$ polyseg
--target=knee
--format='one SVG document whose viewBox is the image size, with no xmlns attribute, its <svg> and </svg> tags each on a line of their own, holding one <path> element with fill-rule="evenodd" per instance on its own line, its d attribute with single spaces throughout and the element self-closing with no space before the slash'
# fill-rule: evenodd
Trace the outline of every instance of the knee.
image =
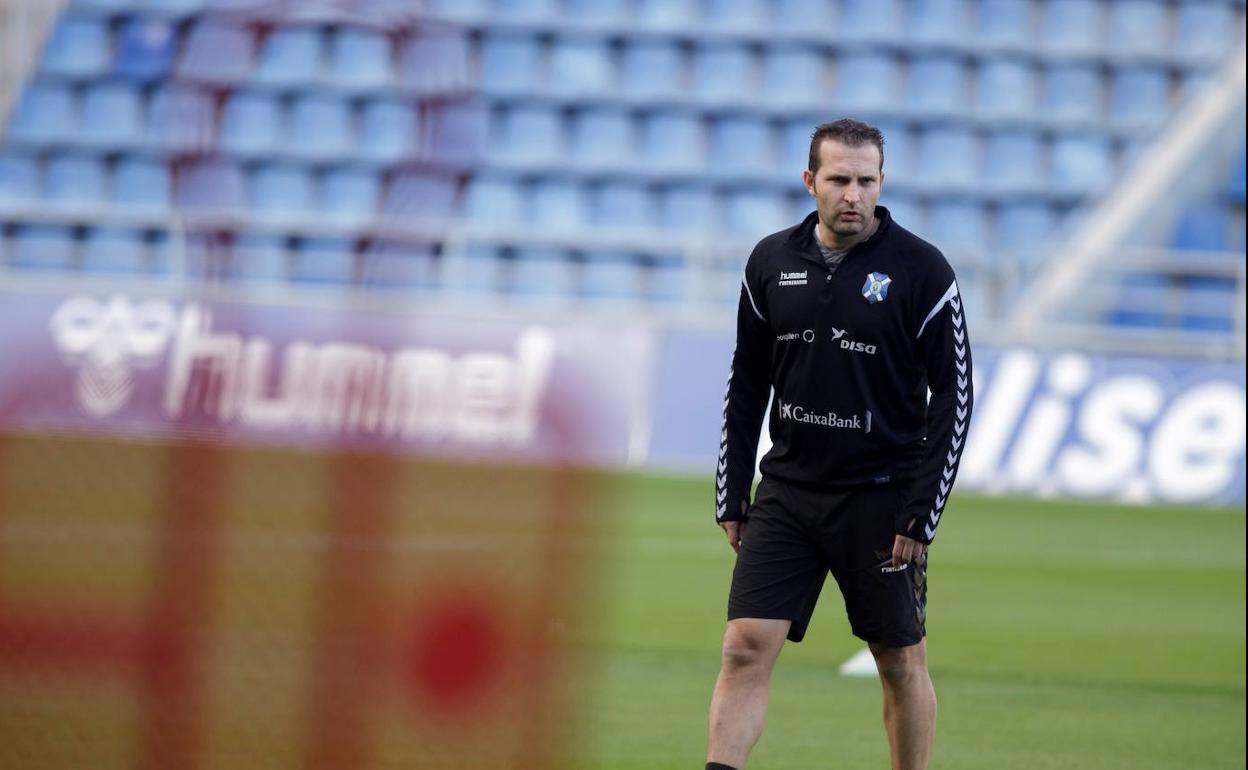
<svg viewBox="0 0 1248 770">
<path fill-rule="evenodd" d="M 926 659 L 913 648 L 896 648 L 878 651 L 874 651 L 878 671 L 882 682 L 886 687 L 895 688 L 904 688 L 916 681 L 926 676 Z"/>
<path fill-rule="evenodd" d="M 722 664 L 725 671 L 736 672 L 758 668 L 767 665 L 769 658 L 766 641 L 758 635 L 739 631 L 731 628 L 725 635 L 722 650 Z"/>
</svg>

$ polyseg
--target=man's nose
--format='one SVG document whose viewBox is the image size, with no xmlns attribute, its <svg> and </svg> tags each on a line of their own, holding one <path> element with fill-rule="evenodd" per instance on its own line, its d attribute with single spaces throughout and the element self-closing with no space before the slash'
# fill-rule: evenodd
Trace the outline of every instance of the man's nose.
<svg viewBox="0 0 1248 770">
<path fill-rule="evenodd" d="M 844 199 L 848 202 L 857 202 L 860 198 L 858 186 L 850 184 L 852 185 L 847 186 L 844 195 Z"/>
</svg>

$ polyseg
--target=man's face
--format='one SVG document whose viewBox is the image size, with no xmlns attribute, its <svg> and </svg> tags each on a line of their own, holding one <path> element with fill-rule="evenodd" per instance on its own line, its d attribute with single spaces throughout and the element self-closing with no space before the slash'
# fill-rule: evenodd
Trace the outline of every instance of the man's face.
<svg viewBox="0 0 1248 770">
<path fill-rule="evenodd" d="M 851 147 L 834 140 L 824 140 L 819 148 L 820 164 L 815 174 L 806 169 L 803 175 L 807 189 L 815 200 L 819 215 L 824 227 L 841 237 L 852 237 L 862 232 L 871 222 L 883 181 L 883 175 L 880 169 L 881 157 L 878 148 L 872 143 Z"/>
</svg>

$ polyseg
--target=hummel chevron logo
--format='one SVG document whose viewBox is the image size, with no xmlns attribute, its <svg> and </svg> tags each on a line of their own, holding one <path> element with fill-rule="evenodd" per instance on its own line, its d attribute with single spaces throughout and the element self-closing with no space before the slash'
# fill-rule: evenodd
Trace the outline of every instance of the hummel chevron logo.
<svg viewBox="0 0 1248 770">
<path fill-rule="evenodd" d="M 962 390 L 957 393 L 959 403 L 966 404 L 968 397 L 968 393 L 964 390 Z"/>
<path fill-rule="evenodd" d="M 948 466 L 944 470 L 943 474 L 942 474 L 945 480 L 950 480 L 953 472 L 953 468 Z"/>
<path fill-rule="evenodd" d="M 724 503 L 726 499 L 727 491 L 726 489 L 721 489 L 717 494 L 717 502 Z"/>
<path fill-rule="evenodd" d="M 726 427 L 721 430 L 721 442 L 726 442 L 728 438 L 728 432 Z"/>
<path fill-rule="evenodd" d="M 959 389 L 963 389 L 964 390 L 967 386 L 967 380 L 965 376 L 959 376 L 957 379 Z"/>
<path fill-rule="evenodd" d="M 951 450 L 947 456 L 947 462 L 951 466 L 957 462 L 957 457 L 955 453 Z"/>
<path fill-rule="evenodd" d="M 961 374 L 965 375 L 967 366 L 965 361 L 958 360 L 956 363 L 957 368 Z"/>
<path fill-rule="evenodd" d="M 726 473 L 727 465 L 726 459 L 721 459 L 718 465 L 718 469 L 720 474 Z"/>
<path fill-rule="evenodd" d="M 933 528 L 930 525 L 925 527 L 925 535 L 929 541 L 933 539 L 935 533 Z"/>
<path fill-rule="evenodd" d="M 958 359 L 964 359 L 966 351 L 964 346 L 959 345 L 955 347 L 955 352 Z"/>
<path fill-rule="evenodd" d="M 726 504 L 721 504 L 717 506 L 716 513 L 717 519 L 723 517 L 726 513 Z"/>
<path fill-rule="evenodd" d="M 962 440 L 960 436 L 953 438 L 952 440 L 952 444 L 955 450 L 960 448 Z"/>
<path fill-rule="evenodd" d="M 960 421 L 955 423 L 954 430 L 955 435 L 961 436 L 961 435 L 965 429 L 965 424 Z"/>
<path fill-rule="evenodd" d="M 959 329 L 955 329 L 953 333 L 955 338 L 959 344 L 963 343 L 965 339 L 965 334 Z"/>
<path fill-rule="evenodd" d="M 943 482 L 940 484 L 941 494 L 944 495 L 948 495 L 949 489 L 949 485 L 947 482 Z"/>
<path fill-rule="evenodd" d="M 946 496 L 938 496 L 936 500 L 937 504 L 937 509 L 943 509 L 946 501 Z"/>
<path fill-rule="evenodd" d="M 957 410 L 958 420 L 961 421 L 966 419 L 967 415 L 967 409 L 964 407 L 959 407 Z"/>
<path fill-rule="evenodd" d="M 951 305 L 955 311 L 960 310 L 960 299 L 956 296 L 949 301 Z"/>
</svg>

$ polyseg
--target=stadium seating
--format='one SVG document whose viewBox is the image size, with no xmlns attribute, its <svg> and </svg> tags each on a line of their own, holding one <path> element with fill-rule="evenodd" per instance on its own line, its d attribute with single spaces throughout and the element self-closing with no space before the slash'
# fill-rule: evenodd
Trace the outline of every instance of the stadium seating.
<svg viewBox="0 0 1248 770">
<path fill-rule="evenodd" d="M 886 199 L 902 223 L 942 246 L 961 270 L 989 255 L 1001 270 L 1035 266 L 1068 211 L 1090 207 L 1151 142 L 1171 114 L 1209 82 L 1242 26 L 1241 0 L 569 0 L 431 0 L 426 3 L 228 0 L 78 0 L 55 26 L 0 135 L 0 206 L 14 213 L 47 204 L 64 227 L 14 217 L 5 227 L 7 264 L 119 273 L 152 272 L 178 252 L 158 222 L 174 210 L 225 218 L 226 231 L 192 235 L 186 251 L 191 269 L 212 280 L 287 280 L 301 283 L 502 292 L 545 296 L 557 286 L 588 300 L 690 300 L 682 241 L 720 232 L 742 253 L 753 238 L 791 223 L 812 209 L 801 180 L 813 126 L 840 113 L 861 116 L 885 129 Z M 1243 152 L 1214 202 L 1180 218 L 1171 245 L 1198 250 L 1243 249 Z M 375 224 L 424 226 L 457 222 L 488 229 L 498 241 L 441 256 L 442 244 L 369 236 Z M 590 242 L 577 254 L 545 246 L 544 236 L 638 238 L 631 247 Z M 108 205 L 153 221 L 141 227 L 113 221 Z M 736 284 L 707 290 L 731 308 Z M 654 254 L 657 233 L 680 242 Z M 1177 310 L 1162 321 L 1190 324 Z"/>
</svg>

